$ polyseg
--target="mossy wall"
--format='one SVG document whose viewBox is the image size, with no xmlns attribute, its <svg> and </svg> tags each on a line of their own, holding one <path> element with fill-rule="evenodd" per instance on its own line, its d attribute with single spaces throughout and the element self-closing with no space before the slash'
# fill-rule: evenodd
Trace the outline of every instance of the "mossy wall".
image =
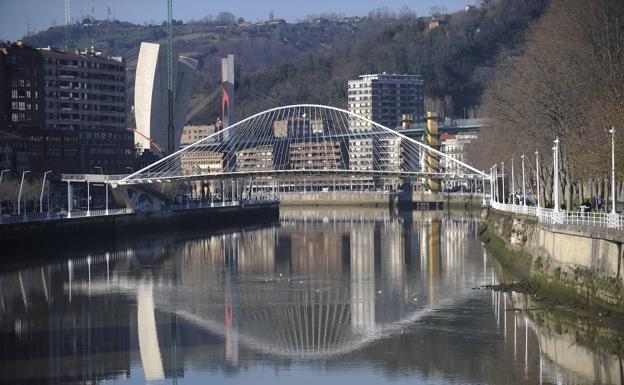
<svg viewBox="0 0 624 385">
<path fill-rule="evenodd" d="M 514 272 L 527 279 L 539 290 L 558 297 L 600 306 L 624 313 L 624 278 L 622 272 L 622 240 L 595 235 L 590 232 L 564 226 L 554 226 L 538 223 L 536 218 L 517 214 L 505 213 L 490 209 L 485 209 L 482 214 L 482 239 L 505 267 L 511 267 Z M 521 270 L 518 266 L 525 266 Z"/>
</svg>

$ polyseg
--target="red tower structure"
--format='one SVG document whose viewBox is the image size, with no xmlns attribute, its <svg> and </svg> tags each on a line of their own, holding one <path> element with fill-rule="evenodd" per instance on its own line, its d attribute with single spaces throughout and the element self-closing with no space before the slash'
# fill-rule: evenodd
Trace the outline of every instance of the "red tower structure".
<svg viewBox="0 0 624 385">
<path fill-rule="evenodd" d="M 223 89 L 222 96 L 222 120 L 223 128 L 227 128 L 236 122 L 235 113 L 235 86 L 234 63 L 234 55 L 231 54 L 226 57 L 221 59 L 222 69 L 222 85 Z"/>
</svg>

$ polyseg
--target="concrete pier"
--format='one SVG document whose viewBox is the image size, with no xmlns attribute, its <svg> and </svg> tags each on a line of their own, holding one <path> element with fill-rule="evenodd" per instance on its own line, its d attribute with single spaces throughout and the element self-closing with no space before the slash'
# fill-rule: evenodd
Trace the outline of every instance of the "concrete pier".
<svg viewBox="0 0 624 385">
<path fill-rule="evenodd" d="M 190 210 L 176 210 L 105 216 L 89 217 L 0 225 L 0 242 L 2 249 L 0 260 L 12 260 L 28 251 L 31 256 L 33 250 L 40 250 L 44 252 L 48 249 L 60 249 L 75 245 L 85 245 L 96 246 L 101 243 L 114 243 L 123 239 L 161 233 L 171 234 L 182 231 L 209 230 L 217 230 L 245 225 L 254 225 L 279 221 L 279 203 L 262 203 L 253 205 L 222 207 L 209 207 Z"/>
</svg>

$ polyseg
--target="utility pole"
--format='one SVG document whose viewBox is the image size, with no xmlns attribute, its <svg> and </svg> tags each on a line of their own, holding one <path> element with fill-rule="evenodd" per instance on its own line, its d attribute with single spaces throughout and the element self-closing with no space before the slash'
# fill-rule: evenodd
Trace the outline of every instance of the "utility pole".
<svg viewBox="0 0 624 385">
<path fill-rule="evenodd" d="M 173 42 L 172 19 L 172 0 L 167 0 L 168 12 L 167 20 L 168 24 L 168 56 L 167 79 L 168 101 L 168 144 L 167 149 L 168 155 L 172 154 L 175 151 L 174 146 L 174 121 L 173 88 Z"/>
</svg>

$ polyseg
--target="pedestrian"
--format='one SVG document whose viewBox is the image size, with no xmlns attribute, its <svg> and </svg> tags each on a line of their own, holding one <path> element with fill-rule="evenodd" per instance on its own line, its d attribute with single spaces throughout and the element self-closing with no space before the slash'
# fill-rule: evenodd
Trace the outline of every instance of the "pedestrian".
<svg viewBox="0 0 624 385">
<path fill-rule="evenodd" d="M 603 199 L 601 195 L 598 195 L 597 198 L 597 206 L 598 210 L 601 210 L 602 208 L 603 203 Z"/>
</svg>

